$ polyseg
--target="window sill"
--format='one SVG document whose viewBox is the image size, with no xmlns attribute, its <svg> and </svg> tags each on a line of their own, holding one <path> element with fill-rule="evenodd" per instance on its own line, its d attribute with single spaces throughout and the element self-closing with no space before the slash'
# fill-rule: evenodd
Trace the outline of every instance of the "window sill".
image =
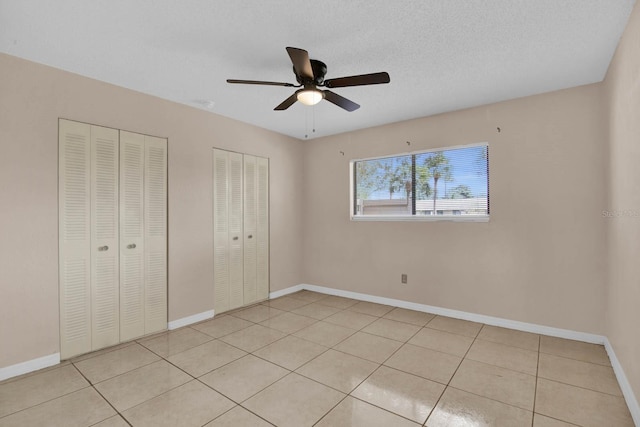
<svg viewBox="0 0 640 427">
<path fill-rule="evenodd" d="M 369 222 L 373 221 L 384 222 L 437 222 L 441 221 L 458 222 L 489 222 L 489 215 L 468 216 L 448 215 L 430 216 L 426 215 L 422 216 L 386 216 L 382 215 L 378 216 L 373 215 L 361 216 L 357 216 L 351 215 L 351 221 L 360 222 Z"/>
</svg>

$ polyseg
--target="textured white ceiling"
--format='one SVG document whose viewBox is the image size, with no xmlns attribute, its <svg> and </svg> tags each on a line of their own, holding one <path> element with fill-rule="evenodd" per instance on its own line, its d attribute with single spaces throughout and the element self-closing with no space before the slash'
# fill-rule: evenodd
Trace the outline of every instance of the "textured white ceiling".
<svg viewBox="0 0 640 427">
<path fill-rule="evenodd" d="M 635 0 L 326 0 L 319 2 L 296 0 L 134 0 L 0 0 L 0 51 L 65 70 L 213 112 L 302 139 L 332 134 L 601 81 L 605 74 Z M 362 105 L 359 110 L 349 113 L 325 101 L 312 108 L 297 103 L 284 112 L 272 109 L 292 93 L 294 88 L 226 84 L 227 78 L 296 82 L 285 46 L 307 49 L 311 58 L 322 60 L 328 67 L 327 78 L 383 71 L 390 73 L 391 84 L 337 89 L 333 91 Z"/>
</svg>

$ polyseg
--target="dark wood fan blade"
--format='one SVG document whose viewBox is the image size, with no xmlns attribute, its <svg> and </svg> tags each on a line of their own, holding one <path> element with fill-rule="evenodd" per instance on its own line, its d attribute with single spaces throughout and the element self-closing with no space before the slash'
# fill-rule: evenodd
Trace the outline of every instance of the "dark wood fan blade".
<svg viewBox="0 0 640 427">
<path fill-rule="evenodd" d="M 278 86 L 291 87 L 295 87 L 297 86 L 290 83 L 272 82 L 266 81 L 244 80 L 231 79 L 227 79 L 227 83 L 240 84 L 244 84 L 265 85 Z"/>
<path fill-rule="evenodd" d="M 276 107 L 273 109 L 278 111 L 287 109 L 297 101 L 297 93 L 294 93 L 280 104 Z"/>
<path fill-rule="evenodd" d="M 328 90 L 323 90 L 324 98 L 328 101 L 350 112 L 357 110 L 360 106 L 352 101 L 337 94 L 333 92 Z"/>
<path fill-rule="evenodd" d="M 354 86 L 366 85 L 385 84 L 390 82 L 390 78 L 388 72 L 375 73 L 337 78 L 325 80 L 324 86 L 330 88 L 336 88 Z"/>
<path fill-rule="evenodd" d="M 291 47 L 287 47 L 286 49 L 290 57 L 297 75 L 305 79 L 313 80 L 314 77 L 309 56 L 307 51 L 302 49 Z"/>
</svg>

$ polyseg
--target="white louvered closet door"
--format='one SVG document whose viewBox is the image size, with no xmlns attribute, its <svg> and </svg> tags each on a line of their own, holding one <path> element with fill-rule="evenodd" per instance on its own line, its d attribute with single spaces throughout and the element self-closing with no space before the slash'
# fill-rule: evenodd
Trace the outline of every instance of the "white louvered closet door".
<svg viewBox="0 0 640 427">
<path fill-rule="evenodd" d="M 268 159 L 221 150 L 213 149 L 213 158 L 214 272 L 214 311 L 219 313 L 267 299 L 269 287 L 269 210 L 268 206 L 269 166 Z"/>
<path fill-rule="evenodd" d="M 230 309 L 229 252 L 230 247 L 229 236 L 229 205 L 228 201 L 229 197 L 229 165 L 228 152 L 215 149 L 213 151 L 213 241 L 214 245 L 213 249 L 214 297 L 214 312 L 223 312 Z"/>
<path fill-rule="evenodd" d="M 257 168 L 256 156 L 244 155 L 244 213 L 243 217 L 244 249 L 244 304 L 250 304 L 257 301 L 256 275 L 257 257 Z"/>
<path fill-rule="evenodd" d="M 224 312 L 244 305 L 243 282 L 243 221 L 242 217 L 243 205 L 243 158 L 242 154 L 214 149 L 213 156 L 213 181 L 214 245 L 214 311 L 219 312 Z"/>
<path fill-rule="evenodd" d="M 258 157 L 256 160 L 257 169 L 256 184 L 256 233 L 257 237 L 256 258 L 256 284 L 257 300 L 264 300 L 268 298 L 269 290 L 269 159 Z"/>
<path fill-rule="evenodd" d="M 229 308 L 232 309 L 245 305 L 245 298 L 243 286 L 243 265 L 244 261 L 243 226 L 243 155 L 239 153 L 229 152 L 229 200 L 228 204 L 229 208 L 228 212 L 229 236 Z"/>
<path fill-rule="evenodd" d="M 145 252 L 144 241 L 144 179 L 145 139 L 144 135 L 124 131 L 120 131 L 120 265 L 120 340 L 125 341 L 144 335 L 145 331 L 144 270 L 144 256 Z"/>
<path fill-rule="evenodd" d="M 167 325 L 167 269 L 166 265 L 167 251 L 167 139 L 145 136 L 145 155 L 144 164 L 145 168 L 144 183 L 144 312 L 145 325 L 144 332 L 146 334 L 166 329 Z"/>
<path fill-rule="evenodd" d="M 95 126 L 91 126 L 91 256 L 91 329 L 92 351 L 119 343 L 119 264 L 118 241 L 119 230 L 118 223 L 118 195 L 119 130 Z"/>
<path fill-rule="evenodd" d="M 59 120 L 59 286 L 61 359 L 91 351 L 91 242 L 90 157 L 90 125 L 63 120 Z"/>
</svg>

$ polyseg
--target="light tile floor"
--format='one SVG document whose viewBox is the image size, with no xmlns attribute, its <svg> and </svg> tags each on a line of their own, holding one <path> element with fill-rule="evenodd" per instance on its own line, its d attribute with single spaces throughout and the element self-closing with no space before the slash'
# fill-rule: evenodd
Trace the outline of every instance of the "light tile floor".
<svg viewBox="0 0 640 427">
<path fill-rule="evenodd" d="M 332 427 L 365 426 L 506 426 L 550 427 L 573 426 L 634 426 L 603 346 L 521 332 L 414 311 L 303 291 L 215 317 L 211 320 L 78 357 L 57 366 L 0 382 L 0 426 L 92 426 L 109 427 L 132 426 L 205 426 L 209 427 L 314 426 Z"/>
</svg>

